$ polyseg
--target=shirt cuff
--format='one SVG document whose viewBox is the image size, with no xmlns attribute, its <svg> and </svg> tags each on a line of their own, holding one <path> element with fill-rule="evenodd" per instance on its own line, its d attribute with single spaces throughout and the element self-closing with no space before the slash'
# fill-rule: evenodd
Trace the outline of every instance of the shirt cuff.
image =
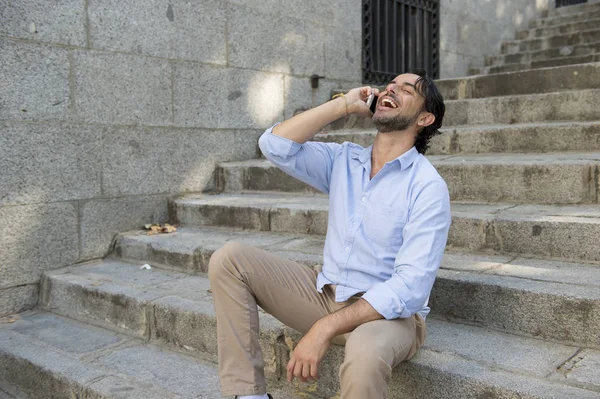
<svg viewBox="0 0 600 399">
<path fill-rule="evenodd" d="M 399 318 L 407 318 L 411 316 L 410 312 L 406 308 L 406 306 L 403 301 L 398 298 L 396 293 L 385 283 L 379 283 L 368 290 L 361 298 L 365 300 L 380 314 L 386 319 L 389 320 Z"/>
<path fill-rule="evenodd" d="M 267 144 L 266 149 L 269 154 L 281 158 L 286 158 L 295 155 L 299 151 L 302 146 L 298 143 L 292 140 L 273 134 L 273 129 L 280 123 L 278 123 L 266 130 L 263 136 L 265 139 Z"/>
</svg>

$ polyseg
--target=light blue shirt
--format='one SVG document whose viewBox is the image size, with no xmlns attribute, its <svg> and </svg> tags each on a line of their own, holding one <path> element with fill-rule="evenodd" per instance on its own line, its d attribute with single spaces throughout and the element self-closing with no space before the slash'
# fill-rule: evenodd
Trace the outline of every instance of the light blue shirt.
<svg viewBox="0 0 600 399">
<path fill-rule="evenodd" d="M 323 268 L 317 279 L 317 289 L 320 293 L 325 284 L 336 284 L 336 302 L 344 301 L 356 294 L 364 292 L 362 298 L 369 302 L 377 312 L 387 319 L 407 318 L 418 312 L 424 319 L 429 312 L 428 300 L 444 251 L 451 219 L 450 203 L 447 185 L 428 160 L 413 147 L 399 157 L 385 164 L 375 177 L 370 180 L 372 146 L 367 148 L 348 142 L 342 144 L 314 142 L 299 143 L 273 134 L 271 127 L 259 138 L 259 145 L 264 156 L 283 171 L 329 195 L 328 227 L 325 244 Z"/>
</svg>

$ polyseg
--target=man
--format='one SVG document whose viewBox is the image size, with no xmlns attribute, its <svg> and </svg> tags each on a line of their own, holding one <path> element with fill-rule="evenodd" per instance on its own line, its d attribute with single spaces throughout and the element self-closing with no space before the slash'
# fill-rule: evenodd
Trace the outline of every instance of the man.
<svg viewBox="0 0 600 399">
<path fill-rule="evenodd" d="M 400 362 L 412 357 L 422 345 L 426 334 L 424 320 L 429 311 L 428 298 L 444 252 L 451 216 L 447 185 L 424 156 L 430 137 L 439 133 L 445 109 L 442 97 L 431 79 L 420 73 L 399 75 L 382 92 L 366 87 L 353 89 L 345 95 L 302 113 L 266 131 L 259 140 L 260 149 L 270 161 L 289 174 L 329 194 L 329 216 L 322 271 L 318 272 L 299 264 L 242 244 L 228 243 L 211 257 L 209 275 L 217 313 L 220 377 L 223 394 L 245 399 L 268 399 L 263 372 L 263 362 L 258 339 L 258 305 L 287 325 L 305 334 L 296 347 L 287 366 L 288 380 L 299 379 L 304 382 L 319 378 L 319 364 L 333 340 L 345 345 L 345 359 L 339 370 L 342 399 L 386 398 L 392 368 Z M 365 149 L 354 143 L 339 144 L 310 142 L 314 135 L 331 122 L 351 113 L 370 118 L 371 113 L 365 101 L 371 93 L 378 95 L 373 120 L 378 131 L 373 145 Z"/>
</svg>

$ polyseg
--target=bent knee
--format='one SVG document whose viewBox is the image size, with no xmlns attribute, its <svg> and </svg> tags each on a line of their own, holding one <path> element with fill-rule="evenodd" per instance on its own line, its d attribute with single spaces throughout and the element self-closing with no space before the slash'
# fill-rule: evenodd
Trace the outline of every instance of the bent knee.
<svg viewBox="0 0 600 399">
<path fill-rule="evenodd" d="M 245 245 L 235 241 L 229 241 L 224 245 L 213 253 L 209 261 L 208 270 L 208 276 L 210 281 L 216 278 L 224 271 L 226 267 L 232 265 L 232 260 L 235 258 L 236 254 L 241 252 L 244 246 Z"/>
</svg>

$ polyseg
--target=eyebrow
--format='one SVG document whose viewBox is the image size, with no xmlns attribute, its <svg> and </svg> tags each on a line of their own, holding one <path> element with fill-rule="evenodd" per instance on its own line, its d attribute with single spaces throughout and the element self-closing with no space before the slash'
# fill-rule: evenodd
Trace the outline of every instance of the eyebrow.
<svg viewBox="0 0 600 399">
<path fill-rule="evenodd" d="M 416 86 L 415 85 L 408 82 L 404 82 L 400 85 L 407 85 L 411 87 L 416 90 Z M 396 84 L 398 83 L 394 80 L 393 80 L 388 83 L 389 84 Z"/>
</svg>

